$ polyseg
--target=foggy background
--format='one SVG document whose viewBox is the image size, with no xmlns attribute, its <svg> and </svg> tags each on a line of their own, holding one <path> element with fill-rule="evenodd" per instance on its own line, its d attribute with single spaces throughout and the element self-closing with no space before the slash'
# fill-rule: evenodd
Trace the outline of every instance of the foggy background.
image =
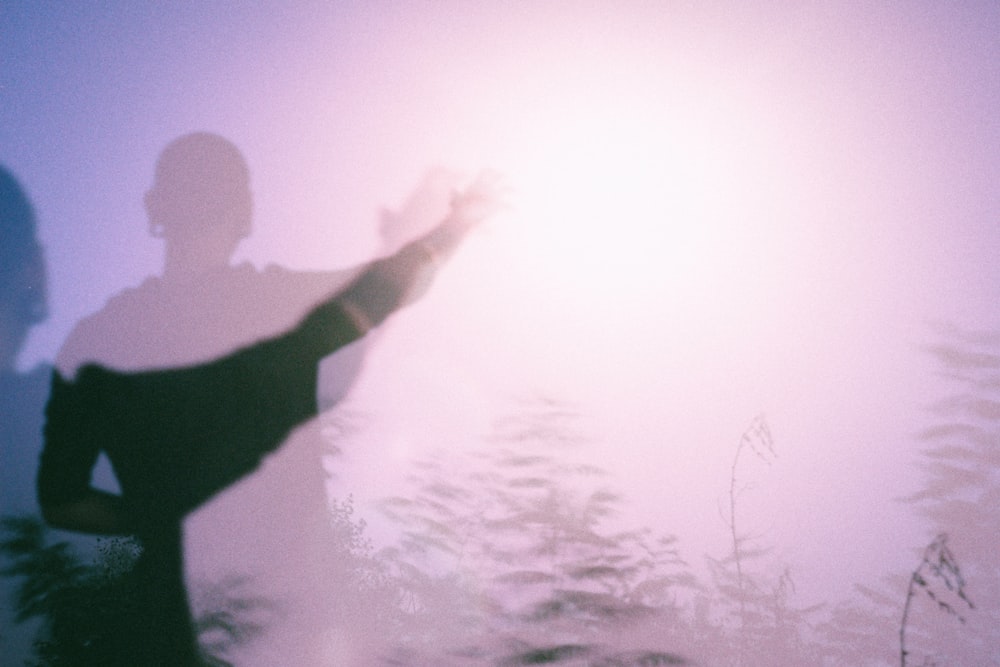
<svg viewBox="0 0 1000 667">
<path fill-rule="evenodd" d="M 795 582 L 795 607 L 851 598 L 856 583 L 874 586 L 888 574 L 909 575 L 939 528 L 898 499 L 921 490 L 921 432 L 936 422 L 928 406 L 950 394 L 927 347 L 947 337 L 947 325 L 974 331 L 1000 331 L 994 306 L 1000 293 L 997 162 L 1000 151 L 1000 10 L 995 3 L 618 3 L 182 3 L 148 6 L 122 2 L 56 4 L 13 1 L 0 8 L 0 160 L 19 178 L 34 203 L 49 270 L 50 317 L 34 330 L 18 366 L 24 370 L 51 361 L 74 324 L 119 291 L 161 271 L 162 247 L 147 232 L 142 202 L 159 151 L 176 136 L 196 129 L 218 132 L 238 145 L 249 161 L 255 199 L 254 234 L 242 244 L 238 259 L 302 270 L 354 266 L 378 253 L 380 210 L 398 210 L 429 169 L 443 167 L 466 181 L 484 166 L 502 171 L 513 190 L 509 208 L 466 244 L 424 301 L 395 317 L 371 348 L 362 375 L 341 408 L 361 422 L 330 462 L 332 496 L 353 497 L 377 544 L 392 542 L 393 530 L 375 508 L 380 498 L 404 494 L 412 464 L 436 450 L 479 451 L 499 419 L 538 399 L 569 405 L 585 441 L 572 454 L 611 473 L 608 484 L 627 498 L 618 520 L 678 536 L 681 554 L 699 576 L 705 576 L 704 555 L 722 559 L 733 550 L 727 518 L 731 468 L 741 437 L 759 414 L 770 429 L 775 457 L 741 459 L 738 523 Z M 995 530 L 975 537 L 996 550 Z"/>
</svg>

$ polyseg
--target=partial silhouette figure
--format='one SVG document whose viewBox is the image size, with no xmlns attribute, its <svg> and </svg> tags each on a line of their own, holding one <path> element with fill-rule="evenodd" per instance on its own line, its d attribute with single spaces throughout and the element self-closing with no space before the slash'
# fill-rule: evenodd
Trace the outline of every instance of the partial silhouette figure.
<svg viewBox="0 0 1000 667">
<path fill-rule="evenodd" d="M 34 492 L 34 478 L 41 446 L 42 415 L 48 393 L 49 369 L 42 364 L 25 373 L 17 371 L 16 362 L 31 327 L 43 321 L 47 314 L 46 278 L 42 248 L 37 238 L 35 217 L 32 205 L 14 176 L 0 165 L 0 453 L 0 515 L 37 515 L 39 511 Z M 10 607 L 14 587 L 6 578 L 0 590 L 3 595 L 3 620 L 0 635 L 0 655 L 19 664 L 27 658 L 34 628 L 14 628 L 13 613 Z"/>
<path fill-rule="evenodd" d="M 487 180 L 454 198 L 449 216 L 432 230 L 394 254 L 347 273 L 302 273 L 229 265 L 234 249 L 251 230 L 252 202 L 248 169 L 237 147 L 215 134 L 195 133 L 171 142 L 157 161 L 154 185 L 145 198 L 151 233 L 167 242 L 164 274 L 113 298 L 103 310 L 78 324 L 59 356 L 47 412 L 38 491 L 44 515 L 52 525 L 93 533 L 138 535 L 145 548 L 136 568 L 141 611 L 122 635 L 123 664 L 197 664 L 200 660 L 184 582 L 185 541 L 193 559 L 199 549 L 217 551 L 238 562 L 243 548 L 281 571 L 268 591 L 323 587 L 323 582 L 310 580 L 324 545 L 313 537 L 329 528 L 319 458 L 293 454 L 316 414 L 320 361 L 335 353 L 357 355 L 337 364 L 342 390 L 359 367 L 360 348 L 351 346 L 425 289 L 438 264 L 452 253 L 467 232 L 491 212 L 495 197 Z M 92 468 L 100 451 L 108 455 L 122 490 L 118 496 L 90 487 Z M 316 658 L 314 652 L 300 646 L 301 654 L 274 656 L 283 664 L 302 664 Z M 304 645 L 314 628 L 298 628 Z M 213 517 L 199 524 L 202 511 Z M 256 534 L 270 533 L 257 545 Z"/>
</svg>

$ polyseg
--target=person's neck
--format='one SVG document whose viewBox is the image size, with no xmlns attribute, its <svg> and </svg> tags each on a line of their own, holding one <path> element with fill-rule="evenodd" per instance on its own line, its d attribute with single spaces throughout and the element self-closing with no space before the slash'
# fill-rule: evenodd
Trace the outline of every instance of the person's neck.
<svg viewBox="0 0 1000 667">
<path fill-rule="evenodd" d="M 163 280 L 168 283 L 181 284 L 199 281 L 207 277 L 229 270 L 229 253 L 211 252 L 209 248 L 201 247 L 188 248 L 185 252 L 178 248 L 168 252 L 165 258 L 163 274 Z"/>
</svg>

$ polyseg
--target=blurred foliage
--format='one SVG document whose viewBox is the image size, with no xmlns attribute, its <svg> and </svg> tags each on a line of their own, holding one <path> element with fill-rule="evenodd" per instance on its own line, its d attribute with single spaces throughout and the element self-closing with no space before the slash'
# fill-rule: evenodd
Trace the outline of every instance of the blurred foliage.
<svg viewBox="0 0 1000 667">
<path fill-rule="evenodd" d="M 671 534 L 659 536 L 646 528 L 623 529 L 617 519 L 623 498 L 609 487 L 607 472 L 575 460 L 582 437 L 576 430 L 577 415 L 564 404 L 539 399 L 497 422 L 485 448 L 469 455 L 443 454 L 421 462 L 412 478 L 413 494 L 387 499 L 382 509 L 403 531 L 399 545 L 380 554 L 394 567 L 414 631 L 407 647 L 411 661 L 449 646 L 437 664 L 685 664 L 669 647 L 669 636 L 680 627 L 677 595 L 697 585 Z"/>
<path fill-rule="evenodd" d="M 4 516 L 0 522 L 3 536 L 0 542 L 4 565 L 0 573 L 17 581 L 13 603 L 18 622 L 37 617 L 42 621 L 42 629 L 33 646 L 33 656 L 26 664 L 32 667 L 87 667 L 120 665 L 122 641 L 128 641 L 126 620 L 139 612 L 135 584 L 131 575 L 142 548 L 135 539 L 123 537 L 99 539 L 93 561 L 87 564 L 69 542 L 51 540 L 51 531 L 35 516 Z M 210 610 L 197 620 L 196 626 L 203 644 L 205 665 L 221 667 L 231 665 L 224 657 L 231 646 L 248 641 L 262 633 L 263 628 L 252 621 L 252 614 L 266 602 L 241 595 L 242 580 L 227 580 L 206 591 L 211 603 Z"/>
<path fill-rule="evenodd" d="M 878 589 L 859 584 L 853 586 L 854 595 L 835 604 L 825 611 L 824 618 L 815 625 L 815 643 L 822 660 L 819 664 L 832 666 L 847 665 L 862 667 L 876 667 L 898 664 L 898 633 L 901 604 L 900 592 L 905 590 L 905 580 L 902 576 L 888 577 Z"/>
<path fill-rule="evenodd" d="M 270 607 L 269 601 L 248 594 L 245 590 L 250 582 L 249 578 L 238 576 L 229 576 L 218 582 L 200 585 L 194 593 L 199 596 L 199 608 L 204 609 L 195 622 L 195 626 L 205 664 L 210 667 L 231 667 L 235 663 L 230 662 L 230 653 L 234 647 L 244 644 L 261 636 L 266 631 L 266 623 L 257 619 L 259 611 Z"/>
<path fill-rule="evenodd" d="M 996 524 L 1000 511 L 1000 333 L 975 332 L 941 324 L 936 330 L 936 341 L 926 349 L 936 364 L 943 394 L 930 406 L 931 424 L 920 434 L 925 447 L 921 450 L 919 464 L 924 475 L 920 490 L 905 499 L 930 522 L 931 535 L 948 534 L 947 553 L 958 568 L 952 552 L 961 560 L 962 587 L 957 588 L 953 575 L 925 577 L 919 585 L 928 595 L 919 596 L 909 614 L 906 646 L 913 658 L 908 664 L 919 664 L 918 659 L 948 664 L 1000 665 L 1000 625 L 996 622 L 1000 615 L 1000 545 L 997 540 Z M 971 610 L 961 595 L 966 581 L 976 608 Z M 958 612 L 964 609 L 963 622 L 956 622 Z M 948 574 L 947 569 L 925 570 Z M 940 542 L 936 538 L 929 549 Z M 939 612 L 951 609 L 955 614 Z"/>
<path fill-rule="evenodd" d="M 732 547 L 730 552 L 722 558 L 705 557 L 711 585 L 702 587 L 694 602 L 698 619 L 691 631 L 711 641 L 704 644 L 698 655 L 714 664 L 741 665 L 784 665 L 794 656 L 794 664 L 819 664 L 822 652 L 810 636 L 812 620 L 820 610 L 821 605 L 804 608 L 793 607 L 794 582 L 790 568 L 773 562 L 770 549 L 745 533 L 737 520 L 738 499 L 753 486 L 751 465 L 771 465 L 777 457 L 769 426 L 762 415 L 757 415 L 738 440 L 731 467 L 728 495 L 728 515 L 723 517 L 730 536 Z"/>
<path fill-rule="evenodd" d="M 774 444 L 763 418 L 753 420 L 734 454 L 725 522 L 733 548 L 720 558 L 706 558 L 702 578 L 685 562 L 675 535 L 628 523 L 627 498 L 617 490 L 611 474 L 586 462 L 581 414 L 565 403 L 541 398 L 518 404 L 495 423 L 480 447 L 449 450 L 414 462 L 406 490 L 384 501 L 381 509 L 400 536 L 388 547 L 376 551 L 350 497 L 330 502 L 330 573 L 353 602 L 331 605 L 330 626 L 361 634 L 371 642 L 368 659 L 386 665 L 733 665 L 873 666 L 899 664 L 901 622 L 906 635 L 907 664 L 1000 664 L 992 652 L 1000 642 L 1000 572 L 993 527 L 1000 505 L 1000 336 L 945 330 L 942 343 L 929 348 L 951 393 L 933 407 L 935 423 L 922 434 L 925 484 L 906 500 L 931 521 L 936 533 L 949 532 L 949 542 L 933 541 L 913 574 L 893 573 L 875 587 L 855 584 L 849 599 L 805 608 L 796 605 L 792 570 L 777 559 L 769 546 L 738 523 L 738 500 L 754 481 L 750 464 L 776 462 Z M 19 580 L 16 603 L 19 618 L 43 618 L 45 634 L 36 645 L 35 666 L 103 664 L 101 654 L 131 601 L 128 574 L 139 552 L 131 540 L 104 540 L 94 563 L 85 566 L 66 543 L 51 542 L 37 519 L 7 517 L 3 523 L 4 575 Z M 236 577 L 196 587 L 201 600 L 198 629 L 208 665 L 230 665 L 238 645 L 266 638 L 268 601 L 249 595 L 253 582 Z"/>
<path fill-rule="evenodd" d="M 0 543 L 0 551 L 6 559 L 2 575 L 19 579 L 14 602 L 19 622 L 35 616 L 43 621 L 43 634 L 35 641 L 33 666 L 113 665 L 119 631 L 125 618 L 134 611 L 134 595 L 128 575 L 139 555 L 139 546 L 130 539 L 116 538 L 100 540 L 94 564 L 85 565 L 67 542 L 50 542 L 47 530 L 37 518 L 28 516 L 7 516 L 2 519 L 3 539 Z"/>
<path fill-rule="evenodd" d="M 752 485 L 752 470 L 741 468 L 741 456 L 770 465 L 777 456 L 764 418 L 756 417 L 742 437 L 734 457 L 727 527 L 732 537 L 732 551 L 721 558 L 706 558 L 708 581 L 700 581 L 681 557 L 676 537 L 646 528 L 622 529 L 625 499 L 614 490 L 608 473 L 575 459 L 582 440 L 575 411 L 560 402 L 541 400 L 525 404 L 497 422 L 486 449 L 471 454 L 443 453 L 419 462 L 411 479 L 411 493 L 386 500 L 382 511 L 400 527 L 402 537 L 395 546 L 377 555 L 390 567 L 401 593 L 407 631 L 391 664 L 526 665 L 538 664 L 619 665 L 688 664 L 779 666 L 792 665 L 890 665 L 898 662 L 898 628 L 907 581 L 903 576 L 888 577 L 880 590 L 855 584 L 853 598 L 831 605 L 796 606 L 791 569 L 775 559 L 769 547 L 743 533 L 736 521 L 738 497 Z"/>
</svg>

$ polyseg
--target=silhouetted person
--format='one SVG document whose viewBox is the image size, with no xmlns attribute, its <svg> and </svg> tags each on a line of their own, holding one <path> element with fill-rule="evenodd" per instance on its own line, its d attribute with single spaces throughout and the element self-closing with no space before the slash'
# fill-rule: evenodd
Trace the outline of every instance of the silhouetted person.
<svg viewBox="0 0 1000 667">
<path fill-rule="evenodd" d="M 247 168 L 237 148 L 218 136 L 200 133 L 178 139 L 165 149 L 157 165 L 154 185 L 145 198 L 151 231 L 167 241 L 164 274 L 114 298 L 103 311 L 81 322 L 60 353 L 52 383 L 38 491 L 44 515 L 52 525 L 93 533 L 138 535 L 145 548 L 136 569 L 142 611 L 123 635 L 122 656 L 127 664 L 197 664 L 198 654 L 184 583 L 182 520 L 258 468 L 264 459 L 281 461 L 288 436 L 317 414 L 316 390 L 320 360 L 353 344 L 422 291 L 437 266 L 488 211 L 491 195 L 485 186 L 456 197 L 447 220 L 395 254 L 346 274 L 301 274 L 228 265 L 235 247 L 250 231 L 252 205 Z M 99 452 L 109 457 L 122 490 L 118 496 L 91 488 L 90 475 Z M 271 489 L 276 495 L 296 494 L 306 470 L 292 466 L 286 489 Z M 340 371 L 349 375 L 358 364 L 347 363 Z"/>
<path fill-rule="evenodd" d="M 16 370 L 16 362 L 31 327 L 43 321 L 47 314 L 46 281 L 42 248 L 37 238 L 35 216 L 30 201 L 12 174 L 0 165 L 0 499 L 0 515 L 37 515 L 39 511 L 34 492 L 34 478 L 41 446 L 41 433 L 43 409 L 48 395 L 49 369 L 41 364 L 25 374 Z M 27 658 L 32 633 L 25 628 L 14 630 L 10 579 L 5 579 L 0 587 L 4 597 L 2 627 L 0 631 L 0 656 L 7 660 L 20 662 Z"/>
</svg>

